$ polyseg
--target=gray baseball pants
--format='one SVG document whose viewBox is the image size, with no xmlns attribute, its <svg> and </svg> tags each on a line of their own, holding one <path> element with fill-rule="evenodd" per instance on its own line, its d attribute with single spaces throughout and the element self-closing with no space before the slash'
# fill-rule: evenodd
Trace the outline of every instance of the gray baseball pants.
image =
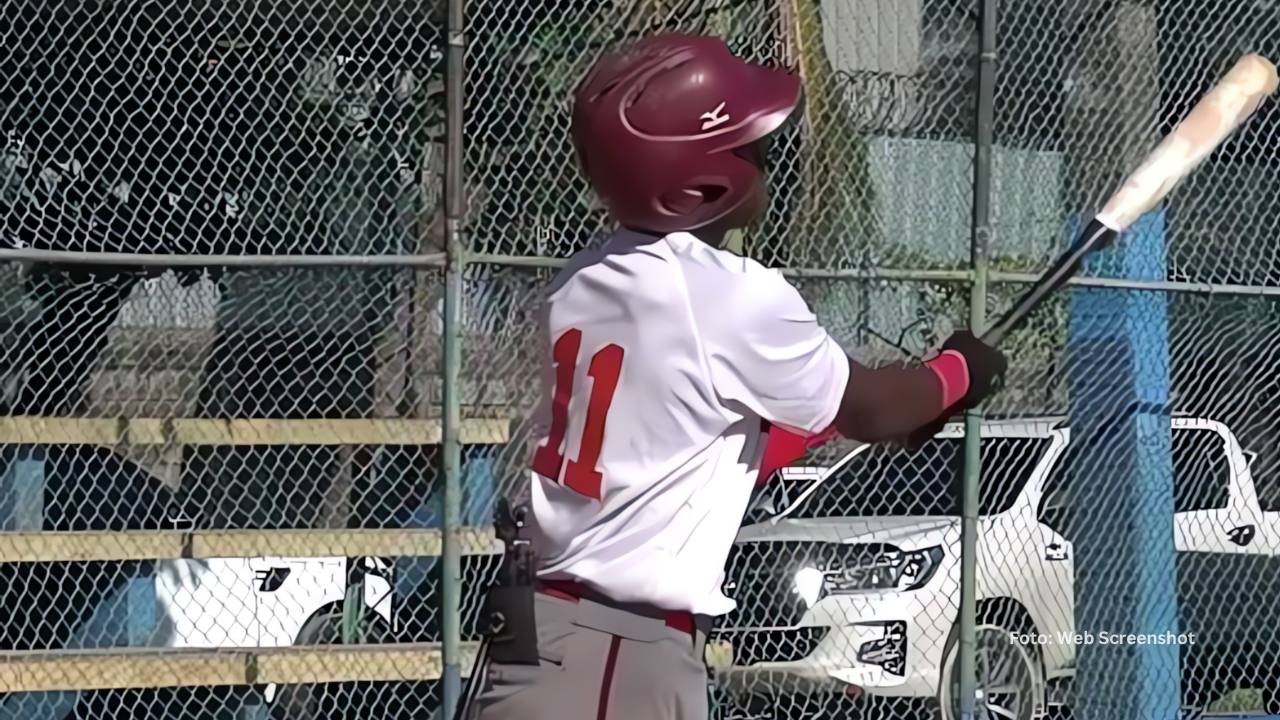
<svg viewBox="0 0 1280 720">
<path fill-rule="evenodd" d="M 490 663 L 483 686 L 469 715 L 473 720 L 705 720 L 708 716 L 707 679 L 704 650 L 710 619 L 696 618 L 693 628 L 678 629 L 656 614 L 642 615 L 597 602 L 541 592 L 534 594 L 540 662 L 539 666 Z"/>
</svg>

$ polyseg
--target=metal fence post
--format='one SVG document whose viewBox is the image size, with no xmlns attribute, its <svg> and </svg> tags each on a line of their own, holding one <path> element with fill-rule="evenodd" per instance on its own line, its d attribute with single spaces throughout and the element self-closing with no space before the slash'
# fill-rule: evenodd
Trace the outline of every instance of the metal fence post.
<svg viewBox="0 0 1280 720">
<path fill-rule="evenodd" d="M 442 448 L 444 492 L 441 603 L 442 664 L 441 691 L 443 718 L 453 718 L 461 691 L 460 632 L 461 566 L 460 530 L 461 504 L 460 392 L 461 340 L 460 328 L 463 302 L 464 220 L 466 210 L 463 131 L 465 61 L 464 0 L 447 0 L 446 95 L 445 232 L 446 247 L 443 334 L 442 400 L 443 408 Z"/>
<path fill-rule="evenodd" d="M 979 333 L 985 325 L 987 312 L 988 250 L 991 233 L 991 179 L 996 49 L 996 0 L 980 0 L 978 55 L 976 59 L 978 84 L 975 116 L 973 195 L 971 223 L 971 265 L 973 273 L 970 297 L 970 327 Z M 960 605 L 958 644 L 959 694 L 959 718 L 970 720 L 975 716 L 976 686 L 976 562 L 981 470 L 981 412 L 975 408 L 965 414 L 964 476 L 962 498 Z"/>
</svg>

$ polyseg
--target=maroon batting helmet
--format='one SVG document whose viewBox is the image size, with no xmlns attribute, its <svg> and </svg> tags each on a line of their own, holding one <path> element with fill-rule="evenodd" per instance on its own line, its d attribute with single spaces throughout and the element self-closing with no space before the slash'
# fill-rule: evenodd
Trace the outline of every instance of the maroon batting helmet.
<svg viewBox="0 0 1280 720">
<path fill-rule="evenodd" d="M 754 149 L 760 141 L 780 128 L 799 104 L 803 87 L 798 77 L 785 71 L 753 64 L 734 56 L 722 39 L 682 34 L 661 34 L 600 58 L 579 86 L 574 99 L 571 132 L 583 172 L 616 221 L 627 227 L 661 233 L 698 229 L 716 222 L 734 228 L 751 222 L 753 198 L 764 198 L 764 161 Z"/>
</svg>

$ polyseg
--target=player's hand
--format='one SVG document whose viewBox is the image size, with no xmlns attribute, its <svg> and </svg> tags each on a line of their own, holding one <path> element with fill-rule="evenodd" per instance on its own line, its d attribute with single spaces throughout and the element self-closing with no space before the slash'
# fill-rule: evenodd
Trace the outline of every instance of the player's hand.
<svg viewBox="0 0 1280 720">
<path fill-rule="evenodd" d="M 977 406 L 997 389 L 1007 369 L 1007 359 L 999 350 L 984 343 L 971 332 L 966 329 L 955 333 L 945 342 L 942 349 L 955 351 L 964 358 L 969 374 L 969 390 L 956 408 L 949 408 L 951 412 L 943 417 L 949 417 L 959 411 Z"/>
<path fill-rule="evenodd" d="M 998 349 L 988 346 L 966 329 L 953 334 L 944 344 L 942 349 L 955 351 L 964 358 L 969 375 L 969 389 L 959 402 L 948 408 L 935 420 L 912 433 L 904 443 L 909 449 L 918 449 L 944 428 L 946 424 L 967 410 L 978 405 L 997 389 L 1007 368 L 1007 359 Z"/>
</svg>

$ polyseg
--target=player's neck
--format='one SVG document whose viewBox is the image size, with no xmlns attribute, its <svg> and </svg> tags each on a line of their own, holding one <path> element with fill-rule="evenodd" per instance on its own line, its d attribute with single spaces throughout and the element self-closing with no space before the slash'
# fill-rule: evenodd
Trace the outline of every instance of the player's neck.
<svg viewBox="0 0 1280 720">
<path fill-rule="evenodd" d="M 727 233 L 727 229 L 715 228 L 703 228 L 692 232 L 693 235 L 703 242 L 713 247 L 718 248 L 722 247 L 725 241 Z"/>
<path fill-rule="evenodd" d="M 687 231 L 703 242 L 715 248 L 720 248 L 724 246 L 727 237 L 731 229 L 725 228 L 708 227 L 695 230 Z M 658 238 L 662 237 L 665 234 L 657 232 L 635 228 L 625 228 L 625 229 L 638 234 Z"/>
</svg>

